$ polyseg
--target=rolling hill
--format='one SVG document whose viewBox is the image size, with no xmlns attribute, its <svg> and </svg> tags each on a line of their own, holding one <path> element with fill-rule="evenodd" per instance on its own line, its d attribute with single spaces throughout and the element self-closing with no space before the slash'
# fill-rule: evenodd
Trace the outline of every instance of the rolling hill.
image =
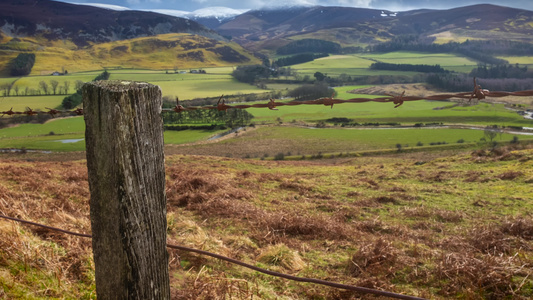
<svg viewBox="0 0 533 300">
<path fill-rule="evenodd" d="M 275 10 L 259 10 L 247 12 L 217 26 L 212 28 L 224 36 L 232 36 L 235 41 L 248 48 L 255 51 L 262 49 L 275 49 L 286 44 L 292 40 L 307 38 L 317 38 L 337 42 L 344 46 L 372 44 L 391 39 L 393 36 L 411 34 L 439 39 L 449 40 L 454 37 L 478 39 L 507 39 L 529 42 L 533 41 L 533 12 L 529 11 L 493 5 L 484 4 L 461 7 L 447 10 L 416 10 L 396 13 L 384 10 L 343 7 L 297 7 L 289 9 Z"/>
<path fill-rule="evenodd" d="M 187 19 L 149 12 L 135 11 L 117 11 L 84 5 L 78 5 L 48 0 L 35 1 L 31 0 L 8 0 L 0 2 L 0 28 L 7 36 L 19 38 L 31 36 L 36 37 L 41 37 L 50 41 L 67 40 L 80 47 L 95 43 L 107 42 L 168 33 L 191 33 L 221 40 L 224 39 L 213 31 L 193 21 Z"/>
<path fill-rule="evenodd" d="M 36 54 L 36 62 L 31 74 L 44 74 L 62 70 L 79 71 L 99 69 L 103 67 L 114 66 L 137 68 L 190 68 L 231 65 L 257 62 L 256 58 L 237 44 L 229 42 L 214 31 L 192 20 L 149 12 L 133 11 L 116 11 L 84 5 L 77 5 L 47 0 L 38 1 L 28 0 L 7 0 L 0 3 L 0 74 L 6 75 L 9 62 L 21 52 L 32 52 Z"/>
</svg>

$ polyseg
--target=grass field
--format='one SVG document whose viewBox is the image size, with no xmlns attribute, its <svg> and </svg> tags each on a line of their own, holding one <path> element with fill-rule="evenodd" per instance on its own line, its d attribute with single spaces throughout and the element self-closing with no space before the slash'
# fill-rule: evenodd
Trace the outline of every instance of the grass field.
<svg viewBox="0 0 533 300">
<path fill-rule="evenodd" d="M 52 96 L 24 96 L 0 97 L 0 111 L 6 111 L 12 108 L 15 111 L 25 111 L 27 107 L 29 107 L 34 110 L 48 111 L 44 108 L 46 107 L 54 109 L 59 107 L 66 95 Z"/>
<path fill-rule="evenodd" d="M 257 124 L 282 122 L 295 125 L 302 121 L 310 123 L 335 117 L 344 117 L 360 123 L 371 122 L 396 122 L 408 125 L 419 123 L 472 124 L 480 126 L 491 125 L 533 127 L 532 121 L 524 119 L 517 114 L 504 108 L 503 104 L 493 104 L 481 103 L 477 105 L 436 110 L 434 108 L 448 106 L 450 102 L 422 101 L 408 102 L 396 109 L 392 103 L 376 103 L 338 104 L 331 108 L 321 105 L 283 106 L 276 111 L 266 109 L 252 108 L 247 110 L 256 117 L 252 120 Z M 332 129 L 319 129 L 315 130 L 300 128 L 276 127 L 272 129 L 259 129 L 260 137 L 250 138 L 258 140 L 248 144 L 249 140 L 239 139 L 221 142 L 219 146 L 197 146 L 203 149 L 201 153 L 216 155 L 217 151 L 209 151 L 203 148 L 229 147 L 233 150 L 220 150 L 221 155 L 236 153 L 243 153 L 238 157 L 252 156 L 257 157 L 267 153 L 274 155 L 275 148 L 279 145 L 280 152 L 289 152 L 311 154 L 319 152 L 336 152 L 370 150 L 384 148 L 391 149 L 397 143 L 413 145 L 419 142 L 425 144 L 445 141 L 452 144 L 460 139 L 470 142 L 476 142 L 482 135 L 482 131 L 441 129 L 437 131 L 423 130 L 401 130 L 393 129 L 369 130 L 343 129 L 339 127 Z M 83 150 L 85 146 L 82 141 L 71 144 L 64 144 L 53 141 L 61 139 L 58 134 L 70 134 L 66 139 L 82 139 L 84 134 L 83 118 L 74 118 L 54 120 L 43 125 L 28 124 L 0 130 L 0 148 L 52 149 L 66 151 Z M 182 144 L 205 140 L 212 135 L 218 134 L 218 131 L 201 131 L 192 130 L 179 132 L 166 131 L 164 141 L 168 144 Z M 347 93 L 349 91 L 366 86 L 344 86 L 336 89 L 338 98 L 344 99 L 370 96 Z M 9 102 L 19 98 L 9 97 L 3 99 L 0 103 L 7 110 L 13 105 L 15 109 L 25 110 L 25 106 L 16 106 L 17 102 Z M 59 99 L 43 97 L 50 102 L 35 103 L 34 110 L 38 105 L 49 106 Z M 430 140 L 431 135 L 439 131 L 445 140 Z M 319 138 L 310 142 L 308 135 L 315 135 Z M 237 143 L 244 143 L 244 152 L 240 151 Z M 379 136 L 379 140 L 372 142 L 367 141 L 374 136 Z M 261 132 L 265 130 L 275 132 L 272 136 Z M 327 145 L 321 145 L 320 139 L 328 140 Z M 268 142 L 277 140 L 276 136 L 284 137 L 282 141 Z M 416 136 L 427 132 L 428 137 L 423 135 L 417 140 Z M 503 140 L 510 140 L 513 136 L 505 136 Z M 407 137 L 399 139 L 398 132 Z M 57 137 L 47 135 L 53 131 Z M 162 76 L 156 72 L 153 76 Z M 27 97 L 33 99 L 41 99 L 36 97 Z M 214 94 L 220 90 L 212 90 Z M 358 137 L 354 139 L 355 132 Z M 28 103 L 25 98 L 23 103 Z"/>
<path fill-rule="evenodd" d="M 502 57 L 497 57 L 508 61 L 509 61 L 510 64 L 517 64 L 524 65 L 533 66 L 533 56 L 500 56 Z"/>
<path fill-rule="evenodd" d="M 317 59 L 311 62 L 304 63 L 291 66 L 291 68 L 297 71 L 301 75 L 309 75 L 313 80 L 313 74 L 316 72 L 321 72 L 330 76 L 337 76 L 343 74 L 354 76 L 394 75 L 410 75 L 417 74 L 413 72 L 385 71 L 371 70 L 367 68 L 374 62 L 357 55 L 333 55 L 331 56 Z"/>
<path fill-rule="evenodd" d="M 402 154 L 382 157 L 361 157 L 331 161 L 293 162 L 257 161 L 211 157 L 174 155 L 166 157 L 167 234 L 169 243 L 205 250 L 237 259 L 256 266 L 297 276 L 315 278 L 431 299 L 530 299 L 533 295 L 533 250 L 533 207 L 531 185 L 533 178 L 533 149 L 502 149 L 494 154 L 484 151 L 447 156 L 431 153 Z M 0 219 L 0 290 L 7 299 L 47 299 L 52 298 L 95 299 L 94 267 L 90 239 L 68 236 Z M 37 154 L 19 155 L 0 161 L 0 210 L 4 214 L 76 232 L 90 233 L 89 203 L 90 199 L 86 161 L 33 161 Z M 363 294 L 277 278 L 204 256 L 169 249 L 169 269 L 172 294 L 177 298 L 192 299 L 339 299 L 370 298 Z"/>
<path fill-rule="evenodd" d="M 177 96 L 183 100 L 207 97 L 214 97 L 222 95 L 262 93 L 266 91 L 251 85 L 236 81 L 231 75 L 232 67 L 219 67 L 215 68 L 204 68 L 208 74 L 175 74 L 173 70 L 169 70 L 169 75 L 163 70 L 117 69 L 110 70 L 110 79 L 148 82 L 161 87 L 163 96 Z M 75 82 L 79 80 L 85 83 L 92 80 L 103 71 L 91 71 L 93 72 L 73 73 L 63 76 L 36 76 L 1 78 L 0 83 L 11 83 L 15 80 L 15 84 L 19 89 L 19 96 L 15 96 L 15 92 L 12 88 L 10 97 L 0 97 L 0 110 L 8 110 L 12 107 L 16 110 L 23 110 L 27 107 L 43 110 L 45 107 L 56 108 L 60 106 L 63 99 L 66 95 L 55 96 L 51 95 L 43 96 L 23 96 L 26 88 L 40 91 L 39 83 L 44 80 L 50 87 L 52 79 L 58 81 L 60 87 L 64 87 L 67 80 L 70 94 L 75 92 Z M 274 84 L 270 89 L 276 89 Z"/>
<path fill-rule="evenodd" d="M 462 129 L 439 129 L 431 128 L 409 129 L 359 129 L 331 128 L 319 129 L 282 126 L 269 126 L 250 131 L 242 132 L 236 137 L 211 144 L 172 147 L 169 153 L 209 155 L 243 158 L 251 158 L 272 157 L 279 153 L 290 156 L 326 154 L 333 154 L 388 149 L 397 149 L 396 144 L 401 144 L 404 150 L 420 148 L 417 144 L 422 142 L 422 146 L 430 146 L 430 143 L 442 143 L 459 145 L 458 141 L 461 140 L 472 147 L 484 137 L 484 130 Z M 494 139 L 498 142 L 508 142 L 512 140 L 514 135 L 510 134 L 502 134 Z M 533 136 L 519 136 L 519 140 L 532 140 Z"/>
<path fill-rule="evenodd" d="M 436 110 L 434 109 L 450 105 L 450 102 L 430 101 L 409 101 L 396 109 L 392 103 L 378 103 L 374 102 L 358 103 L 347 103 L 335 105 L 331 108 L 321 105 L 282 106 L 278 111 L 256 108 L 247 109 L 255 117 L 254 122 L 259 123 L 264 122 L 271 123 L 277 121 L 279 117 L 285 123 L 301 120 L 312 122 L 337 117 L 345 117 L 361 123 L 366 122 L 395 122 L 412 124 L 420 122 L 424 123 L 441 122 L 448 124 L 467 124 L 488 125 L 523 126 L 530 127 L 533 121 L 524 119 L 514 112 L 505 109 L 503 104 L 495 104 L 481 103 L 476 105 Z M 336 97 L 341 99 L 362 98 L 375 98 L 380 96 L 347 93 L 352 90 L 367 86 L 345 86 L 334 89 L 338 92 Z M 398 90 L 396 94 L 400 95 L 402 91 Z"/>
<path fill-rule="evenodd" d="M 318 59 L 311 62 L 290 66 L 294 69 L 297 70 L 299 74 L 312 76 L 317 71 L 328 74 L 330 76 L 337 76 L 344 73 L 348 75 L 357 76 L 392 75 L 404 75 L 408 76 L 416 74 L 415 72 L 384 71 L 372 70 L 368 69 L 373 62 L 377 61 L 396 64 L 420 64 L 433 65 L 438 64 L 445 69 L 452 71 L 468 73 L 477 66 L 477 62 L 470 59 L 452 54 L 411 52 L 392 52 L 384 54 L 374 54 L 334 55 L 327 57 Z"/>
<path fill-rule="evenodd" d="M 59 151 L 85 151 L 85 144 L 84 140 L 85 132 L 85 126 L 83 117 L 73 117 L 51 120 L 44 124 L 24 124 L 9 128 L 0 129 L 0 148 L 12 148 L 19 149 L 24 148 L 29 149 Z M 182 131 L 164 131 L 165 144 L 183 144 L 206 140 L 210 137 L 225 132 L 222 130 L 186 130 Z"/>
<path fill-rule="evenodd" d="M 469 73 L 473 68 L 477 67 L 477 62 L 468 58 L 452 54 L 436 53 L 408 52 L 389 52 L 391 53 L 363 55 L 362 57 L 369 59 L 373 59 L 382 62 L 396 64 L 410 64 L 439 65 L 443 68 L 451 71 Z"/>
</svg>

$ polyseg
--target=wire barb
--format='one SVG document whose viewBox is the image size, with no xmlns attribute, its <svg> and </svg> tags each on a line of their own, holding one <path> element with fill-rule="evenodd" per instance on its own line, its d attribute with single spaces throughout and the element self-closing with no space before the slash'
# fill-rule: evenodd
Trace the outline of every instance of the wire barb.
<svg viewBox="0 0 533 300">
<path fill-rule="evenodd" d="M 37 112 L 32 110 L 31 108 L 27 107 L 27 110 L 23 113 L 29 116 L 32 116 L 37 114 Z"/>
<path fill-rule="evenodd" d="M 61 111 L 54 109 L 50 109 L 52 108 L 44 107 L 50 111 L 46 112 L 51 115 L 54 119 L 55 115 L 56 115 L 60 113 L 61 113 Z"/>
<path fill-rule="evenodd" d="M 279 109 L 275 108 L 277 104 L 274 99 L 270 98 L 270 100 L 268 104 L 267 103 L 267 107 L 271 110 L 277 110 Z"/>
<path fill-rule="evenodd" d="M 180 98 L 176 97 L 176 103 L 177 103 L 175 107 L 173 109 L 174 112 L 179 113 L 180 113 L 186 109 L 181 105 L 179 103 L 179 99 Z"/>
<path fill-rule="evenodd" d="M 225 104 L 225 99 L 223 99 L 223 94 L 219 99 L 217 103 L 217 110 L 219 111 L 223 111 L 227 112 L 227 109 L 231 108 L 233 108 Z M 222 103 L 221 101 L 222 99 Z"/>
<path fill-rule="evenodd" d="M 473 78 L 474 84 L 474 90 L 471 95 L 469 99 L 469 103 L 474 97 L 479 101 L 485 98 L 485 93 L 491 93 L 487 90 L 483 90 L 481 86 L 477 84 L 476 77 Z"/>
</svg>

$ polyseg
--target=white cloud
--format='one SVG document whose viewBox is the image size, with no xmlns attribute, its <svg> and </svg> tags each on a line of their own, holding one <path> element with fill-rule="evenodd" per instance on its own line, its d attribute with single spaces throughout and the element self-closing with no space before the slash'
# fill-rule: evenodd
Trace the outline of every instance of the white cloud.
<svg viewBox="0 0 533 300">
<path fill-rule="evenodd" d="M 263 7 L 277 7 L 300 6 L 310 6 L 319 5 L 319 1 L 315 0 L 254 0 L 250 1 L 247 1 L 246 3 L 248 7 L 260 8 Z"/>
<path fill-rule="evenodd" d="M 359 7 L 366 8 L 371 6 L 372 0 L 339 0 L 335 1 L 328 1 L 330 2 L 334 2 L 339 6 L 355 7 Z"/>
<path fill-rule="evenodd" d="M 100 8 L 108 9 L 112 10 L 121 11 L 130 10 L 129 8 L 117 5 L 110 4 L 96 3 L 80 3 L 68 2 L 68 3 L 80 5 L 85 5 L 92 6 Z"/>
<path fill-rule="evenodd" d="M 126 0 L 126 2 L 130 5 L 139 5 L 141 3 L 140 0 Z"/>
<path fill-rule="evenodd" d="M 244 13 L 249 10 L 245 9 L 235 9 L 224 7 L 206 7 L 208 8 L 204 8 L 197 10 L 193 11 L 191 14 L 197 17 L 224 17 L 235 16 Z"/>
<path fill-rule="evenodd" d="M 191 13 L 187 11 L 176 10 L 170 9 L 146 9 L 142 11 L 149 11 L 162 14 L 178 17 L 182 17 L 182 18 L 186 17 Z"/>
</svg>

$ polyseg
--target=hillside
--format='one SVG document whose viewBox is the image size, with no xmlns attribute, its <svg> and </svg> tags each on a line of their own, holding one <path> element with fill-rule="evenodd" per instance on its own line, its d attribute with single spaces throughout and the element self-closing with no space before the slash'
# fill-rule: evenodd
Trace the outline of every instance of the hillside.
<svg viewBox="0 0 533 300">
<path fill-rule="evenodd" d="M 9 76 L 8 63 L 22 52 L 32 52 L 36 54 L 36 61 L 32 71 L 32 75 L 50 74 L 55 71 L 67 71 L 71 72 L 101 69 L 105 67 L 148 68 L 159 69 L 191 68 L 234 65 L 259 61 L 235 43 L 230 43 L 215 32 L 191 20 L 148 12 L 132 11 L 115 11 L 83 5 L 76 5 L 48 0 L 38 1 L 10 1 L 0 2 L 0 75 Z"/>
<path fill-rule="evenodd" d="M 249 11 L 213 28 L 225 36 L 232 36 L 234 40 L 251 49 L 258 50 L 262 48 L 273 49 L 286 44 L 291 40 L 306 38 L 318 38 L 336 42 L 346 46 L 372 44 L 388 40 L 397 35 L 413 34 L 425 37 L 434 37 L 438 39 L 442 37 L 457 37 L 479 39 L 500 39 L 526 41 L 533 41 L 533 11 L 523 10 L 486 4 L 468 6 L 446 10 L 417 10 L 395 13 L 382 10 L 342 7 L 304 7 L 280 10 L 271 10 Z"/>
<path fill-rule="evenodd" d="M 447 156 L 443 154 L 402 154 L 385 157 L 366 157 L 308 162 L 280 162 L 179 155 L 166 157 L 168 243 L 197 248 L 227 256 L 261 267 L 298 276 L 316 278 L 432 299 L 530 299 L 533 294 L 532 266 L 533 232 L 531 190 L 533 153 L 531 149 L 498 149 L 497 152 L 478 151 Z M 0 220 L 0 295 L 8 299 L 45 299 L 49 298 L 90 299 L 94 297 L 94 266 L 89 239 L 70 236 L 37 227 Z M 0 211 L 4 214 L 77 232 L 90 233 L 88 184 L 86 162 L 75 156 L 71 162 L 65 154 L 32 154 L 14 156 L 3 154 L 0 161 Z M 269 276 L 210 258 L 182 251 L 169 250 L 169 264 L 173 299 L 213 299 L 222 297 L 230 299 L 368 299 L 361 294 L 310 284 L 293 282 Z"/>
<path fill-rule="evenodd" d="M 162 69 L 179 69 L 236 65 L 246 63 L 253 63 L 258 62 L 257 58 L 242 49 L 242 47 L 234 43 L 223 42 L 201 36 L 182 33 L 176 34 L 167 34 L 96 44 L 78 50 L 58 45 L 47 47 L 40 51 L 36 51 L 36 62 L 31 74 L 50 74 L 54 71 L 68 70 L 70 72 L 118 67 L 125 68 Z M 0 69 L 2 59 L 0 55 Z"/>
<path fill-rule="evenodd" d="M 149 12 L 135 11 L 117 11 L 84 5 L 77 5 L 48 0 L 5 0 L 0 3 L 0 28 L 3 33 L 13 38 L 35 37 L 51 41 L 68 41 L 79 47 L 87 46 L 93 43 L 100 43 L 168 33 L 189 33 L 206 36 L 211 38 L 222 39 L 217 33 L 195 22 L 187 19 Z"/>
</svg>

